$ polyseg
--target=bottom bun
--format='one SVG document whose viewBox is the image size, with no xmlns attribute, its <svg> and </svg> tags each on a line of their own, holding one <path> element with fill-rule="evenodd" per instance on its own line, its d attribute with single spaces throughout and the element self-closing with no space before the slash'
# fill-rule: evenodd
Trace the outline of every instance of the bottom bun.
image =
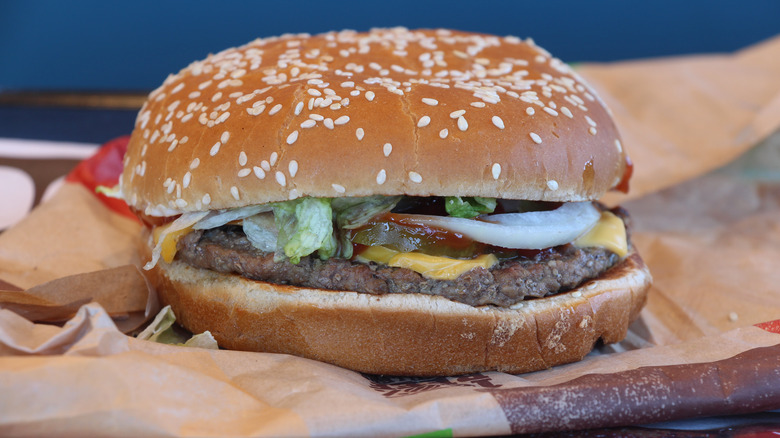
<svg viewBox="0 0 780 438">
<path fill-rule="evenodd" d="M 266 283 L 192 267 L 182 262 L 159 263 L 151 273 L 163 302 L 171 305 L 180 323 L 194 334 L 209 330 L 222 347 L 229 349 L 289 354 L 326 362 L 364 373 L 417 376 L 443 376 L 496 370 L 511 373 L 523 373 L 581 360 L 600 338 L 605 343 L 618 342 L 626 336 L 629 323 L 637 318 L 645 300 L 651 277 L 639 255 L 633 251 L 623 262 L 609 270 L 602 278 L 590 281 L 572 291 L 540 299 L 528 300 L 512 309 L 490 306 L 474 307 L 436 296 L 409 294 L 375 295 L 351 292 L 312 289 Z"/>
</svg>

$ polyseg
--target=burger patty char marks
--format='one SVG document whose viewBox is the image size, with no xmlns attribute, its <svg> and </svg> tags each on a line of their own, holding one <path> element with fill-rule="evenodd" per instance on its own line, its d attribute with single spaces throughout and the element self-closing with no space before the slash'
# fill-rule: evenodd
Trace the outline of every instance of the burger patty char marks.
<svg viewBox="0 0 780 438">
<path fill-rule="evenodd" d="M 252 246 L 239 226 L 226 226 L 204 231 L 192 231 L 178 242 L 177 258 L 193 266 L 225 273 L 235 273 L 250 279 L 274 283 L 323 289 L 354 291 L 373 294 L 400 293 L 418 293 L 442 296 L 449 299 L 474 306 L 485 305 L 508 307 L 530 297 L 543 297 L 572 289 L 590 279 L 597 277 L 620 261 L 618 256 L 604 248 L 582 248 L 566 245 L 541 252 L 534 257 L 506 260 L 489 269 L 475 268 L 452 280 L 429 279 L 409 269 L 392 267 L 375 263 L 363 263 L 337 258 L 325 260 L 309 256 L 294 264 L 288 261 L 274 261 L 274 253 L 259 250 Z"/>
</svg>

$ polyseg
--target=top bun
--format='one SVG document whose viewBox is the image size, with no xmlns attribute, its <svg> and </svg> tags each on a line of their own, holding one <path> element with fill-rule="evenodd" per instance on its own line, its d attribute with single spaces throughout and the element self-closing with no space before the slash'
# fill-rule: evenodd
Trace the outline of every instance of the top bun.
<svg viewBox="0 0 780 438">
<path fill-rule="evenodd" d="M 565 64 L 529 40 L 444 30 L 411 30 L 396 28 L 361 33 L 350 31 L 260 39 L 207 57 L 168 77 L 161 87 L 152 92 L 138 115 L 125 160 L 121 184 L 122 196 L 136 209 L 153 216 L 167 216 L 185 212 L 226 208 L 291 199 L 303 196 L 324 197 L 380 195 L 447 196 L 473 196 L 552 201 L 595 200 L 621 181 L 627 163 L 611 114 L 593 90 Z"/>
</svg>

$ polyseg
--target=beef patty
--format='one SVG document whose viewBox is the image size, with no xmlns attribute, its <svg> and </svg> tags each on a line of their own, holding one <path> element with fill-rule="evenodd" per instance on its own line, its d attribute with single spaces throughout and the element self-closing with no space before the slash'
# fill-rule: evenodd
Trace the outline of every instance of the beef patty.
<svg viewBox="0 0 780 438">
<path fill-rule="evenodd" d="M 309 256 L 294 264 L 287 260 L 274 262 L 274 253 L 261 251 L 252 246 L 240 227 L 230 225 L 204 231 L 193 231 L 178 241 L 177 258 L 193 266 L 225 273 L 234 273 L 250 279 L 274 283 L 322 289 L 353 291 L 374 294 L 399 293 L 420 293 L 440 296 L 474 306 L 489 305 L 509 307 L 527 298 L 543 297 L 572 289 L 586 281 L 599 276 L 619 261 L 618 256 L 604 248 L 578 248 L 571 245 L 565 245 L 542 251 L 531 257 L 521 257 L 500 262 L 489 269 L 475 268 L 452 280 L 429 279 L 409 269 L 392 267 L 375 263 L 363 263 L 337 258 L 325 260 Z M 624 211 L 617 212 L 625 220 Z"/>
</svg>

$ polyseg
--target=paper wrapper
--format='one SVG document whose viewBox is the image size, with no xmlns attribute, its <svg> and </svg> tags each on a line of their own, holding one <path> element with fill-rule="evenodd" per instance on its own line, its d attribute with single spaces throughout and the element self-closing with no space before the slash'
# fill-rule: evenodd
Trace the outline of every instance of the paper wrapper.
<svg viewBox="0 0 780 438">
<path fill-rule="evenodd" d="M 732 55 L 690 57 L 577 67 L 612 108 L 636 167 L 630 197 L 610 195 L 608 203 L 621 202 L 631 212 L 635 225 L 633 240 L 656 278 L 645 308 L 622 343 L 598 348 L 581 362 L 523 375 L 489 373 L 437 378 L 396 378 L 364 375 L 323 363 L 282 355 L 178 347 L 143 341 L 124 335 L 156 311 L 157 305 L 136 265 L 132 242 L 139 225 L 105 208 L 87 188 L 69 183 L 21 223 L 0 235 L 0 318 L 0 435 L 70 435 L 400 436 L 439 431 L 439 436 L 489 435 L 639 424 L 703 416 L 780 410 L 780 207 L 780 136 L 771 136 L 780 126 L 780 37 Z M 67 319 L 63 326 L 42 323 Z"/>
</svg>

